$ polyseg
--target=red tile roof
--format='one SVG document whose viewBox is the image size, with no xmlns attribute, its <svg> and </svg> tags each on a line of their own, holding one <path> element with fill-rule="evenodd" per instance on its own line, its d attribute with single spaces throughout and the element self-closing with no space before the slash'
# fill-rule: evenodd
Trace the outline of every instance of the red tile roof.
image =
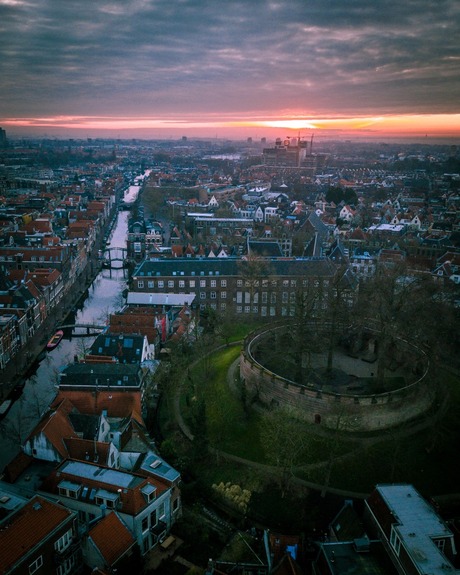
<svg viewBox="0 0 460 575">
<path fill-rule="evenodd" d="M 32 442 L 34 437 L 39 436 L 40 434 L 44 435 L 49 442 L 59 454 L 63 458 L 68 457 L 67 450 L 64 442 L 64 438 L 75 437 L 77 436 L 71 423 L 68 418 L 68 410 L 67 412 L 64 405 L 60 404 L 55 411 L 50 411 L 33 430 L 30 434 L 27 440 Z"/>
<path fill-rule="evenodd" d="M 75 463 L 75 460 L 67 460 L 51 473 L 43 482 L 41 489 L 49 493 L 58 494 L 59 490 L 58 486 L 61 481 L 66 479 L 91 488 L 99 488 L 104 489 L 113 493 L 119 493 L 119 497 L 122 505 L 123 513 L 131 515 L 138 515 L 148 504 L 144 495 L 141 489 L 149 485 L 156 487 L 156 497 L 162 495 L 169 487 L 157 477 L 150 476 L 146 477 L 141 475 L 121 470 L 109 470 L 115 475 L 110 479 L 114 482 L 109 483 L 103 480 L 103 474 L 91 475 L 91 470 L 110 469 L 106 466 L 97 464 L 88 461 L 81 462 L 85 471 L 85 475 L 83 476 L 71 473 L 72 467 L 68 473 L 65 468 Z M 132 476 L 134 485 L 125 487 L 120 494 L 119 492 L 120 484 L 117 483 L 117 476 Z"/>
<path fill-rule="evenodd" d="M 111 512 L 96 525 L 88 534 L 91 539 L 98 549 L 107 565 L 111 567 L 134 545 L 135 541 L 129 530 L 115 512 Z"/>
<path fill-rule="evenodd" d="M 71 511 L 61 506 L 39 496 L 36 496 L 8 520 L 8 528 L 0 530 L 0 573 L 4 573 L 8 570 L 19 560 L 41 542 L 63 523 L 73 515 Z"/>
<path fill-rule="evenodd" d="M 95 441 L 85 439 L 72 437 L 73 438 L 65 438 L 64 441 L 68 455 L 71 459 L 95 461 L 102 465 L 108 465 L 109 463 L 110 444 L 105 442 L 93 442 Z"/>
<path fill-rule="evenodd" d="M 106 409 L 108 417 L 131 417 L 144 426 L 144 422 L 141 413 L 141 394 L 140 392 L 101 391 L 95 394 L 84 391 L 61 390 L 56 398 L 55 402 L 67 398 L 81 414 L 99 414 Z"/>
</svg>

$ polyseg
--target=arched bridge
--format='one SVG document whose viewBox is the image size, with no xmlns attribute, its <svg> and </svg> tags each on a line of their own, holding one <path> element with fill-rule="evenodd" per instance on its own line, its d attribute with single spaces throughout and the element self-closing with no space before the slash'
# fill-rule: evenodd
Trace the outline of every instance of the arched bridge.
<svg viewBox="0 0 460 575">
<path fill-rule="evenodd" d="M 127 253 L 127 248 L 119 247 L 107 247 L 102 250 L 102 259 L 112 268 L 121 268 L 125 265 L 126 261 Z M 113 265 L 115 264 L 122 264 L 120 265 Z"/>
</svg>

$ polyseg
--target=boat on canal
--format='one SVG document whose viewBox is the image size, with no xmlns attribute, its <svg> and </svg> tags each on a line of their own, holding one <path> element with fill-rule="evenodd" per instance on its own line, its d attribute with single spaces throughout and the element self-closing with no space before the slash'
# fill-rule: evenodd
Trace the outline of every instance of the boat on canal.
<svg viewBox="0 0 460 575">
<path fill-rule="evenodd" d="M 55 332 L 55 333 L 50 339 L 47 344 L 46 347 L 47 350 L 51 350 L 53 349 L 59 344 L 63 337 L 64 333 L 61 329 Z"/>
</svg>

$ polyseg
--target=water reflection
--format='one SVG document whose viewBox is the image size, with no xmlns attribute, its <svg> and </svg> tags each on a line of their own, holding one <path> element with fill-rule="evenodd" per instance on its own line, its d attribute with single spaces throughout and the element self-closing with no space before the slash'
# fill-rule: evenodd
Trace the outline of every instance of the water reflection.
<svg viewBox="0 0 460 575">
<path fill-rule="evenodd" d="M 87 337 L 76 336 L 66 329 L 64 337 L 54 350 L 44 352 L 43 357 L 32 366 L 21 396 L 13 405 L 7 415 L 0 424 L 0 471 L 12 459 L 19 450 L 19 442 L 24 440 L 37 423 L 57 393 L 56 387 L 59 371 L 69 363 L 73 362 L 75 356 L 81 355 L 93 343 L 95 336 Z M 80 300 L 75 309 L 70 311 L 66 324 L 87 324 L 91 323 L 103 325 L 107 323 L 109 314 L 121 308 L 124 302 L 122 292 L 126 285 L 125 269 L 109 270 L 104 268 L 90 286 L 85 300 Z M 113 231 L 111 243 L 116 247 L 126 247 L 129 212 L 120 212 Z"/>
</svg>

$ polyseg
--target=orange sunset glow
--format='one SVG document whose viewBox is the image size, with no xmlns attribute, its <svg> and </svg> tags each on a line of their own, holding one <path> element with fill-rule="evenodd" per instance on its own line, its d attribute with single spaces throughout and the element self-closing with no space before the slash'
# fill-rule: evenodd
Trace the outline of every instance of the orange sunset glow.
<svg viewBox="0 0 460 575">
<path fill-rule="evenodd" d="M 339 135 L 350 137 L 397 137 L 404 138 L 417 137 L 460 138 L 460 114 L 418 114 L 371 117 L 300 118 L 286 117 L 282 119 L 229 119 L 222 121 L 212 118 L 201 120 L 188 118 L 104 117 L 59 116 L 55 117 L 0 119 L 1 125 L 7 128 L 13 133 L 17 130 L 29 130 L 71 135 L 84 137 L 88 134 L 98 133 L 102 135 L 117 133 L 121 136 L 145 138 L 155 134 L 175 133 L 182 130 L 185 135 L 209 136 L 218 133 L 223 137 L 246 137 L 252 129 L 254 134 L 272 136 L 283 130 L 306 131 L 333 137 Z"/>
</svg>

